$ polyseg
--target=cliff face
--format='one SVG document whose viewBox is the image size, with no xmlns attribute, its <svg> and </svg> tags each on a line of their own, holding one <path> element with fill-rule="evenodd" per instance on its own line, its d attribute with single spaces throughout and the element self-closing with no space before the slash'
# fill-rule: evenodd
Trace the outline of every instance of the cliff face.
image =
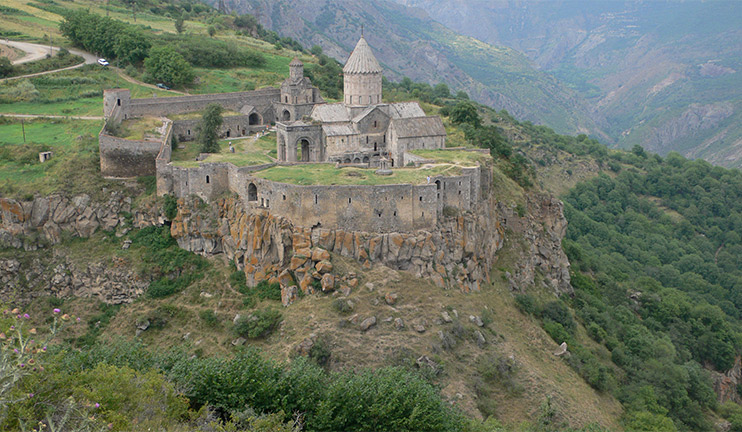
<svg viewBox="0 0 742 432">
<path fill-rule="evenodd" d="M 294 226 L 285 219 L 263 214 L 249 214 L 237 198 L 225 198 L 206 208 L 192 201 L 180 200 L 178 215 L 172 224 L 171 233 L 183 249 L 206 255 L 223 253 L 245 271 L 249 284 L 254 285 L 263 280 L 279 281 L 287 288 L 295 283 L 305 291 L 310 290 L 315 279 L 325 290 L 335 288 L 334 277 L 326 277 L 328 252 L 355 259 L 367 270 L 378 264 L 397 270 L 408 271 L 417 277 L 429 279 L 441 287 L 456 287 L 466 292 L 479 290 L 481 285 L 489 281 L 490 271 L 496 263 L 506 236 L 521 239 L 519 266 L 509 276 L 512 289 L 522 289 L 534 283 L 538 275 L 543 276 L 541 280 L 558 294 L 571 292 L 569 281 L 569 263 L 561 248 L 561 241 L 567 229 L 560 202 L 550 197 L 533 195 L 528 199 L 528 216 L 519 217 L 514 210 L 492 199 L 485 200 L 472 212 L 443 218 L 435 230 L 410 233 L 389 233 L 381 234 L 319 228 L 312 229 Z M 292 271 L 294 282 L 288 275 Z"/>
<path fill-rule="evenodd" d="M 135 271 L 131 262 L 111 256 L 97 256 L 82 262 L 71 260 L 65 248 L 53 248 L 64 239 L 76 237 L 86 238 L 92 236 L 98 229 L 115 232 L 116 237 L 121 237 L 133 227 L 139 228 L 157 223 L 157 210 L 152 206 L 137 210 L 132 208 L 132 199 L 119 193 L 112 193 L 107 202 L 95 202 L 87 195 L 81 195 L 70 198 L 59 195 L 37 198 L 30 201 L 19 201 L 0 197 L 0 248 L 22 249 L 29 253 L 12 253 L 10 258 L 0 259 L 0 299 L 25 304 L 37 297 L 51 295 L 63 298 L 74 297 L 93 297 L 110 304 L 129 303 L 143 293 L 150 281 Z"/>
</svg>

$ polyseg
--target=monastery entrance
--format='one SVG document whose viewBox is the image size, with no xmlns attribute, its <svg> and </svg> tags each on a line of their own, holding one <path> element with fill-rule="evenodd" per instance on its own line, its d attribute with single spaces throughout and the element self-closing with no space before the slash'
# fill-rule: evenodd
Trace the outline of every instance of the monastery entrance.
<svg viewBox="0 0 742 432">
<path fill-rule="evenodd" d="M 260 117 L 257 113 L 254 113 L 250 114 L 248 119 L 249 121 L 249 125 L 257 125 L 261 123 L 260 118 Z"/>
<path fill-rule="evenodd" d="M 297 160 L 304 162 L 310 162 L 310 149 L 309 151 L 310 144 L 307 139 L 301 139 L 298 146 L 297 151 L 301 153 L 297 156 Z"/>
</svg>

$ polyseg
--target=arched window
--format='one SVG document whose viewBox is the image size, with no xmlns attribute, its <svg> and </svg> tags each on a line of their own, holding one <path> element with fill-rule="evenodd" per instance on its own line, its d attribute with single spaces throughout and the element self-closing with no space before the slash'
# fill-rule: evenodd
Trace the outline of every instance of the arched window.
<svg viewBox="0 0 742 432">
<path fill-rule="evenodd" d="M 288 110 L 284 110 L 282 116 L 282 120 L 285 121 L 290 121 L 291 119 L 291 115 L 289 111 Z"/>
<path fill-rule="evenodd" d="M 248 186 L 248 201 L 252 202 L 256 202 L 258 199 L 258 193 L 256 185 L 254 183 L 250 183 Z"/>
<path fill-rule="evenodd" d="M 441 188 L 441 182 L 440 180 L 436 180 L 435 183 L 437 187 L 437 190 L 440 190 Z"/>
<path fill-rule="evenodd" d="M 210 178 L 208 174 L 206 177 L 206 183 L 209 184 L 210 182 Z"/>
<path fill-rule="evenodd" d="M 355 159 L 354 157 L 353 163 L 358 164 L 362 161 L 357 157 Z"/>
<path fill-rule="evenodd" d="M 369 163 L 369 159 L 366 155 L 363 159 L 363 163 L 367 163 L 365 164 Z"/>
</svg>

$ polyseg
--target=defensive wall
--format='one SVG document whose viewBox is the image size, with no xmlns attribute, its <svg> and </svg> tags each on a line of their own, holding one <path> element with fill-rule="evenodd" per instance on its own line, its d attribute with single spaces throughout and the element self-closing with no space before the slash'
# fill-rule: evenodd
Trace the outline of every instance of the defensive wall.
<svg viewBox="0 0 742 432">
<path fill-rule="evenodd" d="M 163 131 L 160 139 L 130 140 L 108 135 L 105 124 L 99 134 L 99 147 L 101 170 L 103 176 L 108 177 L 123 178 L 141 176 L 150 176 L 156 174 L 156 159 L 165 146 L 169 148 L 173 130 L 171 121 L 167 120 L 163 123 Z"/>
<path fill-rule="evenodd" d="M 158 195 L 171 194 L 178 198 L 197 196 L 207 202 L 212 202 L 226 194 L 235 193 L 250 212 L 268 212 L 272 215 L 284 217 L 297 226 L 326 228 L 373 232 L 408 232 L 435 227 L 447 206 L 457 212 L 471 210 L 479 200 L 487 196 L 492 182 L 491 170 L 484 166 L 462 168 L 461 176 L 431 176 L 429 183 L 421 184 L 355 185 L 298 185 L 269 181 L 258 176 L 254 173 L 276 165 L 275 163 L 241 168 L 229 163 L 200 163 L 198 167 L 181 167 L 167 163 L 164 158 L 157 161 Z M 286 164 L 280 165 L 299 165 L 300 163 Z"/>
</svg>

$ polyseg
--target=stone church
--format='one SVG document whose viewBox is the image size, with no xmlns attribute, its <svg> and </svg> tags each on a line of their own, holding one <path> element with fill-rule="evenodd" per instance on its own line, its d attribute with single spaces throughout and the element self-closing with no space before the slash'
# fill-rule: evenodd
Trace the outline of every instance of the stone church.
<svg viewBox="0 0 742 432">
<path fill-rule="evenodd" d="M 303 75 L 303 64 L 295 59 L 290 65 L 290 76 L 281 87 L 280 117 L 277 123 L 277 151 L 279 161 L 292 162 L 335 162 L 343 164 L 360 164 L 376 167 L 385 159 L 393 167 L 405 167 L 405 153 L 410 150 L 421 149 L 437 149 L 445 147 L 446 131 L 439 116 L 427 116 L 417 102 L 392 103 L 388 104 L 382 103 L 382 68 L 373 54 L 363 35 L 343 67 L 344 81 L 344 102 L 326 104 Z"/>
</svg>

